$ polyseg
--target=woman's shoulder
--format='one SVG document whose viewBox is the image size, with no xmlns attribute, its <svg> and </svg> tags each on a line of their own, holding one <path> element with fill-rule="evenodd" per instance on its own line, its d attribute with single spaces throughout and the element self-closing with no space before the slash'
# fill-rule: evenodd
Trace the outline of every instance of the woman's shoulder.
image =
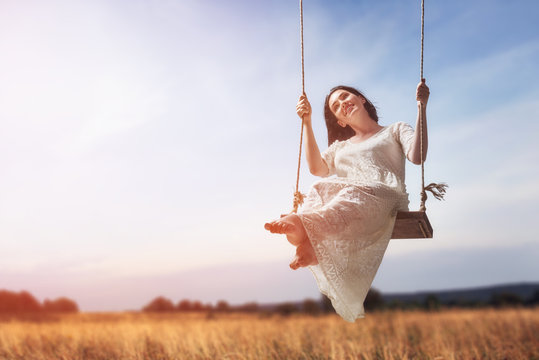
<svg viewBox="0 0 539 360">
<path fill-rule="evenodd" d="M 348 140 L 336 140 L 331 144 L 330 144 L 328 148 L 339 148 L 347 144 L 348 142 Z"/>
<path fill-rule="evenodd" d="M 408 123 L 401 121 L 397 122 L 396 122 L 389 125 L 386 127 L 393 129 L 399 129 L 405 127 L 411 127 Z"/>
<path fill-rule="evenodd" d="M 413 128 L 408 123 L 400 121 L 387 126 L 387 127 L 393 135 L 398 136 L 403 132 L 413 131 Z"/>
</svg>

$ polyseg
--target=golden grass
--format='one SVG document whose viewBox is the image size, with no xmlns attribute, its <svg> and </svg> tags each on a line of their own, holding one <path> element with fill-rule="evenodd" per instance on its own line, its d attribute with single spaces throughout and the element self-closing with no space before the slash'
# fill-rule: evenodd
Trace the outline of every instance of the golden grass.
<svg viewBox="0 0 539 360">
<path fill-rule="evenodd" d="M 348 359 L 539 359 L 539 308 L 533 309 L 516 309 L 446 310 L 438 312 L 400 311 L 369 313 L 366 318 L 350 325 L 334 315 L 315 317 L 296 315 L 288 317 L 239 314 L 218 314 L 212 318 L 201 314 L 148 314 L 130 313 L 65 315 L 40 321 L 12 320 L 0 322 L 0 359 L 89 359 Z"/>
</svg>

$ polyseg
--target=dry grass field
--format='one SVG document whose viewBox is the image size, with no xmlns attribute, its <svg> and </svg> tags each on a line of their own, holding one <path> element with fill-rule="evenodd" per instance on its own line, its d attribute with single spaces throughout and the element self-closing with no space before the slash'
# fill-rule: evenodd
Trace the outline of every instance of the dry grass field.
<svg viewBox="0 0 539 360">
<path fill-rule="evenodd" d="M 156 314 L 128 313 L 64 315 L 55 317 L 0 320 L 0 359 L 86 359 L 90 360 L 103 359 L 439 359 L 539 359 L 539 309 L 522 309 L 443 310 L 438 312 L 400 311 L 369 313 L 366 318 L 355 323 L 346 323 L 335 315 L 318 316 L 294 315 L 286 317 L 239 314 Z"/>
</svg>

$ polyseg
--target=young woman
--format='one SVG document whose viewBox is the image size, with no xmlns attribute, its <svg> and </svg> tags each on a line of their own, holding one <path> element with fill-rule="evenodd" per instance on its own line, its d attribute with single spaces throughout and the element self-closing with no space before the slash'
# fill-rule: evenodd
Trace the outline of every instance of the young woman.
<svg viewBox="0 0 539 360">
<path fill-rule="evenodd" d="M 338 314 L 349 322 L 364 316 L 363 302 L 370 287 L 391 237 L 397 212 L 408 210 L 408 196 L 405 185 L 405 158 L 418 165 L 426 158 L 427 146 L 426 106 L 429 96 L 429 90 L 423 79 L 417 87 L 416 96 L 418 104 L 417 130 L 421 117 L 423 121 L 423 154 L 420 150 L 420 131 L 414 131 L 410 125 L 400 122 L 387 126 L 379 126 L 376 108 L 362 93 L 351 87 L 339 86 L 332 89 L 325 100 L 324 113 L 328 134 L 328 149 L 321 154 L 314 136 L 311 121 L 311 106 L 305 94 L 300 97 L 296 109 L 299 117 L 304 118 L 305 134 L 305 153 L 311 173 L 324 178 L 313 185 L 306 198 L 301 213 L 295 214 L 291 213 L 264 226 L 269 231 L 286 235 L 290 243 L 296 246 L 296 256 L 290 265 L 293 269 L 309 266 L 315 277 L 321 292 L 328 296 Z"/>
</svg>

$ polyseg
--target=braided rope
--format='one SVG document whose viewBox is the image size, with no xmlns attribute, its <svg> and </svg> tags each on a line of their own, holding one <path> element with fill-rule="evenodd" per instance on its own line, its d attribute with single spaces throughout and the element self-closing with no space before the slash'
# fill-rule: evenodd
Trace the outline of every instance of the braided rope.
<svg viewBox="0 0 539 360">
<path fill-rule="evenodd" d="M 419 115 L 420 123 L 420 146 L 421 168 L 421 198 L 420 211 L 426 212 L 426 208 L 425 203 L 427 199 L 427 196 L 425 188 L 424 169 L 423 146 L 423 138 L 424 134 L 423 130 L 424 112 L 424 104 L 420 103 Z M 424 48 L 424 0 L 421 0 L 421 35 L 420 70 L 420 81 L 423 81 L 423 70 Z"/>
<path fill-rule="evenodd" d="M 298 208 L 303 202 L 304 196 L 299 190 L 299 183 L 301 162 L 302 146 L 303 135 L 304 125 L 304 119 L 302 116 L 299 150 L 298 161 L 296 183 L 293 204 L 293 212 L 297 213 Z M 302 92 L 305 96 L 305 85 L 304 62 L 304 52 L 303 29 L 303 9 L 302 0 L 300 0 L 300 32 L 301 54 L 301 66 L 302 88 Z"/>
<path fill-rule="evenodd" d="M 303 1 L 301 0 L 300 1 L 300 33 L 301 53 L 301 60 L 302 80 L 302 91 L 304 95 L 305 93 L 305 85 L 304 66 L 304 50 L 303 29 L 303 4 L 302 6 Z"/>
<path fill-rule="evenodd" d="M 443 200 L 448 185 L 445 183 L 435 184 L 437 183 L 431 183 L 425 187 L 424 165 L 423 152 L 423 140 L 424 132 L 423 127 L 425 108 L 424 104 L 420 103 L 419 118 L 420 116 L 420 142 L 421 164 L 421 180 L 422 184 L 421 197 L 420 211 L 425 212 L 426 208 L 425 203 L 427 199 L 427 191 L 431 192 L 437 200 Z M 423 82 L 423 70 L 424 48 L 424 0 L 422 0 L 421 5 L 421 45 L 420 68 L 420 78 Z"/>
<path fill-rule="evenodd" d="M 420 67 L 420 79 L 423 79 L 423 67 L 424 39 L 424 0 L 422 0 L 421 5 L 421 48 Z"/>
</svg>

